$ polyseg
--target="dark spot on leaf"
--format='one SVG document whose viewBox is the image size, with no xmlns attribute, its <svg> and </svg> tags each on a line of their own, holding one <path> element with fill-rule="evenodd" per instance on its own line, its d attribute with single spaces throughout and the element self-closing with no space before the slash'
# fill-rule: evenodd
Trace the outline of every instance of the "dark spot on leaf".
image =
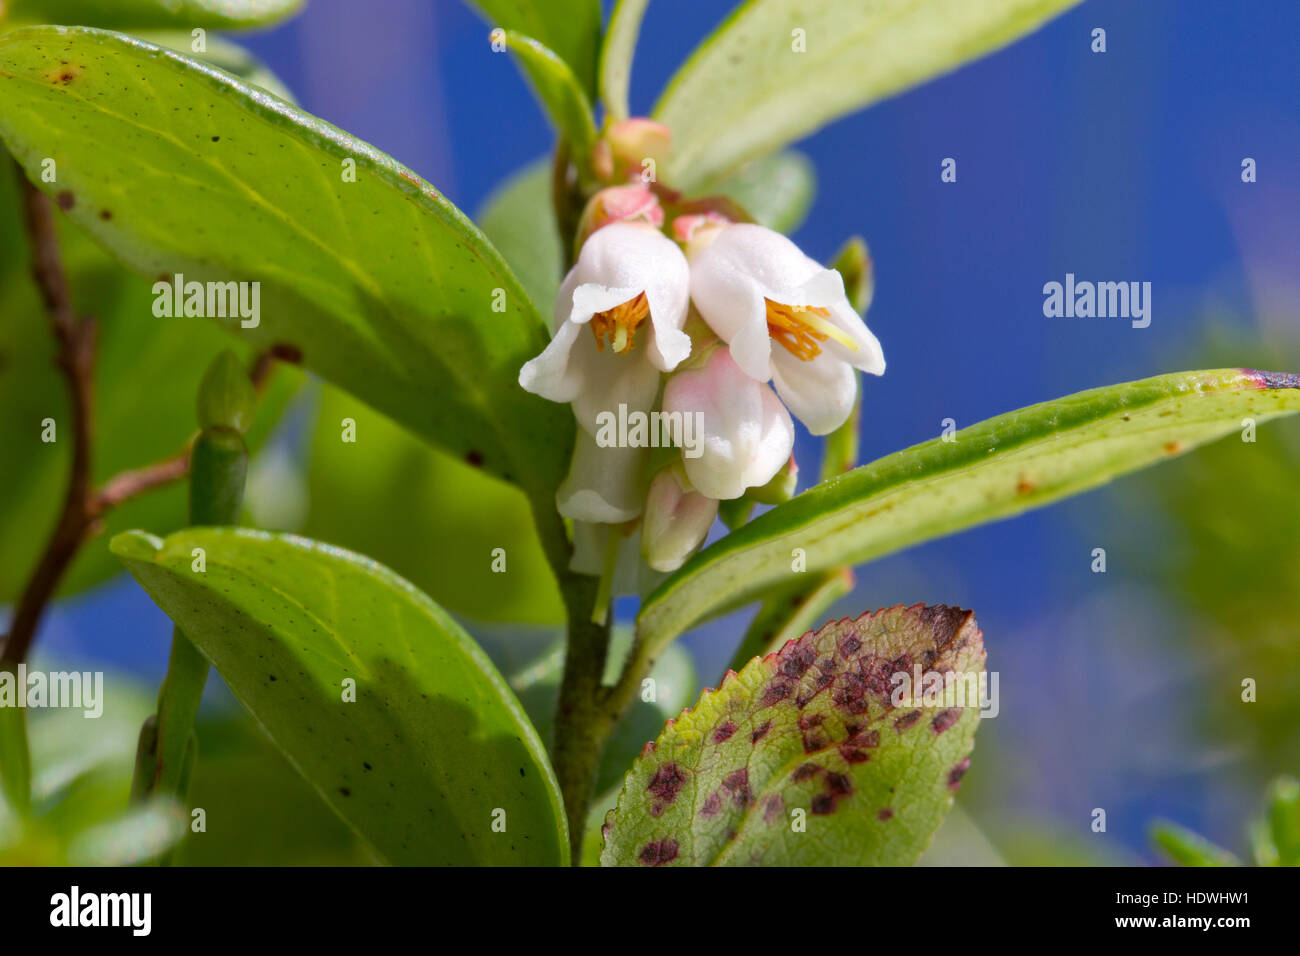
<svg viewBox="0 0 1300 956">
<path fill-rule="evenodd" d="M 363 762 L 363 767 L 367 772 L 373 769 L 371 764 L 367 762 Z"/>
<path fill-rule="evenodd" d="M 931 722 L 931 726 L 936 734 L 940 734 L 949 729 L 960 719 L 962 712 L 960 708 L 948 708 L 936 715 Z"/>
<path fill-rule="evenodd" d="M 916 724 L 921 715 L 920 710 L 914 710 L 894 720 L 894 725 L 897 732 L 901 733 L 909 729 Z"/>
<path fill-rule="evenodd" d="M 341 787 L 337 790 L 342 796 L 346 797 L 350 797 L 351 793 L 350 789 L 345 787 Z"/>
<path fill-rule="evenodd" d="M 669 837 L 646 844 L 641 850 L 638 856 L 640 863 L 647 866 L 660 866 L 668 863 L 677 858 L 679 847 L 677 841 Z"/>
<path fill-rule="evenodd" d="M 221 136 L 217 135 L 213 135 L 210 140 L 214 143 L 219 141 Z"/>
<path fill-rule="evenodd" d="M 724 742 L 732 737 L 736 731 L 737 728 L 734 722 L 727 721 L 716 728 L 711 738 L 716 745 Z"/>
<path fill-rule="evenodd" d="M 1016 493 L 1019 495 L 1027 495 L 1031 493 L 1035 490 L 1036 485 L 1026 477 L 1021 476 L 1018 481 L 1016 487 Z"/>
<path fill-rule="evenodd" d="M 654 776 L 647 786 L 647 790 L 658 800 L 666 804 L 671 804 L 686 781 L 686 777 L 675 763 L 670 762 L 658 768 Z"/>
<path fill-rule="evenodd" d="M 822 767 L 813 763 L 804 763 L 793 771 L 791 777 L 794 782 L 802 782 L 816 775 L 822 771 Z"/>
<path fill-rule="evenodd" d="M 886 807 L 879 810 L 877 814 L 877 819 L 883 822 L 891 819 L 894 815 L 894 811 L 890 808 Z"/>
<path fill-rule="evenodd" d="M 75 204 L 75 199 L 74 195 L 71 191 L 63 190 L 56 194 L 56 202 L 60 209 L 67 211 L 72 209 Z"/>
<path fill-rule="evenodd" d="M 969 768 L 971 760 L 967 757 L 955 765 L 950 771 L 948 777 L 948 785 L 950 789 L 956 790 L 960 785 L 961 780 Z"/>
<path fill-rule="evenodd" d="M 791 683 L 781 680 L 773 680 L 765 689 L 760 702 L 760 707 L 769 707 L 789 698 L 793 688 Z"/>
<path fill-rule="evenodd" d="M 857 636 L 849 635 L 841 640 L 839 648 L 841 654 L 846 657 L 854 655 L 862 646 L 862 642 Z"/>
<path fill-rule="evenodd" d="M 481 453 L 475 450 L 471 450 L 465 454 L 464 459 L 466 463 L 474 467 L 481 467 L 484 459 Z"/>
<path fill-rule="evenodd" d="M 840 756 L 849 764 L 859 764 L 870 760 L 870 755 L 862 750 L 856 748 L 849 744 L 844 744 L 839 747 Z"/>
<path fill-rule="evenodd" d="M 764 805 L 763 816 L 765 822 L 771 823 L 781 814 L 784 808 L 783 797 L 779 794 L 775 794 L 767 798 Z"/>
<path fill-rule="evenodd" d="M 751 733 L 751 743 L 756 743 L 766 736 L 771 728 L 772 722 L 769 719 Z"/>
<path fill-rule="evenodd" d="M 699 812 L 700 816 L 707 819 L 716 815 L 721 808 L 721 798 L 719 793 L 715 791 L 708 796 L 704 802 Z"/>
<path fill-rule="evenodd" d="M 741 768 L 727 775 L 724 779 L 722 785 L 723 790 L 731 795 L 733 803 L 739 806 L 748 806 L 753 799 L 748 780 L 748 768 Z"/>
<path fill-rule="evenodd" d="M 112 219 L 113 215 L 112 211 L 108 209 L 102 209 L 99 214 L 99 218 L 104 221 L 108 221 Z"/>
<path fill-rule="evenodd" d="M 811 812 L 815 815 L 827 815 L 833 813 L 835 809 L 835 803 L 834 799 L 824 794 L 819 794 L 814 797 L 810 805 Z"/>
</svg>

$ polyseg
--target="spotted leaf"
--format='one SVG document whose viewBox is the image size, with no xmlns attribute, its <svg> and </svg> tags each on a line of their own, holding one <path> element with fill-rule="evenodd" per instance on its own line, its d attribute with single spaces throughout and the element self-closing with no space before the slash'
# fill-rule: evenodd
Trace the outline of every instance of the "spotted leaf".
<svg viewBox="0 0 1300 956">
<path fill-rule="evenodd" d="M 704 692 L 697 706 L 669 722 L 658 739 L 647 746 L 628 774 L 617 807 L 606 816 L 603 865 L 901 865 L 915 862 L 943 818 L 967 768 L 978 718 L 979 691 L 985 654 L 973 613 L 947 606 L 892 608 L 828 624 L 727 676 L 719 689 Z M 926 674 L 949 677 L 942 693 Z"/>
</svg>

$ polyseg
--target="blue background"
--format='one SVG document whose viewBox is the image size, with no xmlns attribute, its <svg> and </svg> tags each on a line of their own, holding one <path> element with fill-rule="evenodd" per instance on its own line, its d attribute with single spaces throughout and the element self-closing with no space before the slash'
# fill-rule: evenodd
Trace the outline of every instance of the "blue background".
<svg viewBox="0 0 1300 956">
<path fill-rule="evenodd" d="M 865 235 L 876 261 L 877 295 L 867 319 L 886 347 L 888 375 L 866 382 L 862 458 L 868 460 L 934 436 L 949 416 L 961 426 L 1031 403 L 1091 387 L 1178 369 L 1212 316 L 1232 315 L 1250 337 L 1295 324 L 1300 118 L 1300 3 L 1091 0 L 1010 48 L 826 128 L 801 144 L 817 167 L 821 190 L 810 217 L 794 237 L 814 258 L 825 259 L 852 233 Z M 1143 832 L 1153 815 L 1166 815 L 1240 848 L 1242 815 L 1258 800 L 1259 785 L 1233 753 L 1211 753 L 1182 728 L 1199 703 L 1180 674 L 1199 665 L 1177 654 L 1177 623 L 1130 586 L 1123 566 L 1091 574 L 1091 550 L 1106 545 L 1114 491 L 1105 488 L 1067 504 L 961 534 L 870 565 L 842 614 L 893 603 L 944 602 L 976 608 L 987 639 L 990 669 L 1001 672 L 1001 716 L 983 725 L 962 803 L 994 835 L 1039 822 L 1097 852 L 1151 858 Z M 244 39 L 294 90 L 304 108 L 368 140 L 425 176 L 471 213 L 502 178 L 551 148 L 552 134 L 513 63 L 490 52 L 485 24 L 455 0 L 312 0 L 302 17 Z M 112 659 L 155 679 L 162 674 L 169 631 L 166 622 L 132 584 L 120 582 L 55 610 L 46 624 L 45 652 Z M 658 91 L 696 41 L 725 16 L 730 3 L 653 0 L 633 73 L 633 111 L 648 112 Z M 1154 322 L 1143 331 L 1115 319 L 1046 319 L 1041 286 L 1069 272 L 1082 279 L 1150 281 Z M 691 638 L 706 683 L 725 664 L 742 621 L 732 619 Z M 1259 182 L 1242 184 L 1239 166 L 1246 155 L 1258 162 Z M 1108 810 L 1108 834 L 1088 831 L 1094 806 Z M 958 182 L 940 183 L 942 158 L 957 159 Z M 132 641 L 105 652 L 104 624 Z M 1108 31 L 1105 54 L 1089 51 L 1094 26 Z M 814 445 L 804 441 L 800 458 L 814 462 Z"/>
</svg>

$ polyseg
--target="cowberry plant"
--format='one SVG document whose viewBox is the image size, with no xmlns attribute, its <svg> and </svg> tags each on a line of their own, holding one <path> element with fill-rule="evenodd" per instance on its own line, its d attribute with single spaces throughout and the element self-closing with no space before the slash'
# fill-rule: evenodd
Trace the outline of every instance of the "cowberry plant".
<svg viewBox="0 0 1300 956">
<path fill-rule="evenodd" d="M 0 599 L 13 604 L 2 667 L 17 674 L 51 599 L 104 579 L 120 561 L 175 626 L 166 678 L 138 738 L 124 859 L 167 861 L 185 827 L 189 783 L 204 759 L 194 720 L 212 666 L 290 762 L 379 859 L 393 864 L 913 864 L 931 839 L 971 763 L 986 648 L 973 613 L 948 606 L 900 606 L 822 622 L 862 564 L 912 545 L 1056 501 L 1300 407 L 1300 376 L 1232 368 L 1164 374 L 1032 405 L 859 465 L 860 394 L 885 372 L 889 330 L 867 327 L 874 274 L 865 242 L 850 236 L 832 263 L 814 262 L 787 238 L 812 196 L 809 162 L 786 147 L 818 127 L 1027 35 L 1073 0 L 746 0 L 684 63 L 649 116 L 628 115 L 630 62 L 648 0 L 620 0 L 605 23 L 598 0 L 480 0 L 486 45 L 515 56 L 555 127 L 555 151 L 505 184 L 475 223 L 399 161 L 296 107 L 280 83 L 221 32 L 291 15 L 296 0 L 10 0 L 0 31 L 0 135 L 18 170 L 3 200 L 3 566 Z M 249 528 L 291 492 L 272 483 L 255 509 L 249 464 L 306 376 L 312 372 L 311 511 L 288 521 L 306 536 Z M 34 772 L 23 709 L 0 707 L 0 765 L 11 833 L 39 825 L 55 797 Z M 696 699 L 677 639 L 712 616 L 744 606 L 757 609 L 725 676 Z M 565 626 L 555 650 L 512 670 L 509 651 L 489 657 L 465 627 Z M 964 700 L 901 693 L 900 678 L 926 672 L 974 689 Z M 796 427 L 826 438 L 819 469 L 793 461 Z M 401 544 L 367 547 L 378 514 L 402 522 Z M 634 620 L 617 620 L 615 598 L 639 598 Z M 1187 859 L 1215 852 L 1165 834 Z"/>
</svg>

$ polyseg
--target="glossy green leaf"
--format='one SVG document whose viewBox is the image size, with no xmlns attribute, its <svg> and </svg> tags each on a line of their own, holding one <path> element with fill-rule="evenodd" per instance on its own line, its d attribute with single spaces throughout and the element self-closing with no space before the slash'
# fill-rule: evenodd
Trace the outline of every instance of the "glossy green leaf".
<svg viewBox="0 0 1300 956">
<path fill-rule="evenodd" d="M 591 103 L 582 88 L 579 80 L 561 57 L 538 40 L 517 31 L 505 31 L 505 42 L 518 58 L 532 81 L 535 92 L 547 111 L 559 135 L 568 142 L 577 155 L 587 155 L 595 138 L 596 132 Z"/>
<path fill-rule="evenodd" d="M 97 316 L 99 327 L 95 393 L 96 432 L 111 439 L 98 442 L 91 466 L 97 485 L 124 470 L 142 467 L 180 451 L 196 432 L 195 397 L 198 383 L 211 359 L 232 341 L 215 324 L 187 318 L 159 319 L 153 315 L 150 283 L 125 271 L 60 213 L 57 227 L 65 271 L 79 312 Z M 56 522 L 66 488 L 71 454 L 71 426 L 67 384 L 54 364 L 55 341 L 29 271 L 30 256 L 19 224 L 15 175 L 0 175 L 0 378 L 0 521 L 0 603 L 14 603 Z M 186 525 L 186 490 L 181 482 L 132 499 L 106 515 L 103 534 L 88 541 L 64 578 L 60 594 L 70 594 L 94 585 L 122 569 L 106 548 L 110 534 L 142 525 L 168 532 Z M 262 445 L 302 380 L 300 371 L 282 364 L 273 371 L 248 437 L 250 448 Z M 54 442 L 42 441 L 46 418 L 55 421 Z M 252 361 L 250 348 L 236 344 L 244 363 Z"/>
<path fill-rule="evenodd" d="M 432 448 L 350 396 L 326 386 L 320 397 L 307 468 L 309 511 L 300 531 L 306 536 L 363 553 L 392 568 L 450 611 L 481 621 L 505 621 L 528 624 L 558 624 L 564 622 L 564 608 L 529 514 L 528 502 L 518 489 Z M 344 441 L 345 420 L 353 422 L 355 441 Z"/>
<path fill-rule="evenodd" d="M 550 316 L 563 270 L 564 254 L 551 197 L 551 161 L 542 158 L 516 173 L 488 197 L 477 218 L 480 228 L 509 264 L 541 314 Z"/>
<path fill-rule="evenodd" d="M 1152 826 L 1152 841 L 1175 862 L 1185 866 L 1201 867 L 1230 866 L 1239 865 L 1239 860 L 1231 853 L 1189 830 L 1171 822 L 1161 821 Z"/>
<path fill-rule="evenodd" d="M 432 187 L 380 152 L 276 98 L 211 68 L 121 35 L 82 29 L 28 28 L 0 36 L 0 133 L 31 174 L 39 171 L 41 158 L 52 155 L 60 163 L 57 190 L 72 195 L 70 217 L 142 274 L 154 277 L 183 273 L 188 280 L 260 282 L 260 323 L 245 329 L 236 317 L 222 321 L 230 331 L 261 347 L 278 343 L 300 351 L 304 364 L 452 454 L 480 461 L 487 471 L 521 484 L 533 500 L 553 510 L 553 491 L 566 468 L 574 424 L 567 409 L 525 393 L 517 384 L 518 369 L 548 342 L 545 325 L 500 257 L 476 228 Z"/>
<path fill-rule="evenodd" d="M 532 37 L 556 53 L 570 68 L 588 97 L 594 96 L 597 52 L 599 47 L 602 15 L 599 0 L 472 0 L 472 5 L 479 8 L 484 18 L 492 27 L 516 31 Z"/>
<path fill-rule="evenodd" d="M 630 116 L 629 91 L 632 63 L 643 17 L 649 0 L 616 0 L 601 50 L 599 84 L 600 96 L 611 119 L 617 122 Z"/>
<path fill-rule="evenodd" d="M 1079 0 L 854 0 L 750 0 L 737 9 L 690 57 L 666 88 L 653 115 L 673 130 L 674 148 L 665 181 L 684 191 L 807 135 L 833 119 L 921 83 L 1012 42 Z"/>
<path fill-rule="evenodd" d="M 388 861 L 401 864 L 559 864 L 567 857 L 567 832 L 558 789 L 540 741 L 514 695 L 483 652 L 440 607 L 395 574 L 365 558 L 300 538 L 234 529 L 192 529 L 161 540 L 135 531 L 115 538 L 112 546 L 147 592 L 215 666 L 235 694 L 330 805 Z M 204 549 L 206 572 L 192 571 L 193 549 Z M 494 832 L 493 822 L 504 812 L 505 832 Z M 356 701 L 347 700 L 351 680 Z"/>
<path fill-rule="evenodd" d="M 139 38 L 217 67 L 237 77 L 246 84 L 255 85 L 292 103 L 296 102 L 296 98 L 281 79 L 263 62 L 242 46 L 218 35 L 209 35 L 204 38 L 205 49 L 201 52 L 194 50 L 195 41 L 190 33 L 161 31 L 136 33 Z"/>
<path fill-rule="evenodd" d="M 977 690 L 986 654 L 972 612 L 918 605 L 892 608 L 827 625 L 732 675 L 669 725 L 629 771 L 618 806 L 606 819 L 603 865 L 910 865 L 916 861 L 945 815 L 967 766 L 979 717 Z M 955 677 L 951 698 L 899 696 L 898 708 L 891 699 L 897 673 L 911 674 L 913 667 Z M 977 695 L 967 701 L 965 686 Z"/>
<path fill-rule="evenodd" d="M 101 27 L 123 30 L 175 29 L 197 27 L 227 29 L 240 29 L 266 25 L 292 15 L 302 8 L 304 0 L 108 0 L 6 0 L 9 21 L 15 23 L 47 23 Z"/>
<path fill-rule="evenodd" d="M 650 654 L 707 614 L 733 606 L 787 580 L 801 556 L 807 573 L 855 565 L 930 539 L 1038 507 L 1241 430 L 1245 417 L 1259 422 L 1300 411 L 1300 376 L 1235 369 L 1170 374 L 1088 391 L 1005 414 L 959 431 L 954 442 L 935 439 L 893 454 L 821 484 L 772 509 L 698 554 L 646 598 L 638 624 Z"/>
<path fill-rule="evenodd" d="M 816 195 L 816 175 L 812 162 L 801 152 L 789 150 L 750 161 L 729 176 L 704 184 L 695 191 L 698 195 L 722 195 L 734 200 L 759 223 L 779 232 L 788 233 L 798 228 L 803 222 Z"/>
</svg>

